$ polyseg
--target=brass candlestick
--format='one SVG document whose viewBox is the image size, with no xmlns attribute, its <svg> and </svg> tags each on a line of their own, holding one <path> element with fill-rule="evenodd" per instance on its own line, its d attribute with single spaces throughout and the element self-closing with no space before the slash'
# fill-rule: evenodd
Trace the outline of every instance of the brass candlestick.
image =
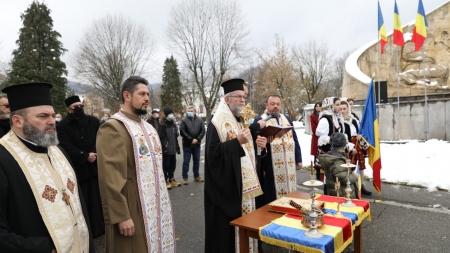
<svg viewBox="0 0 450 253">
<path fill-rule="evenodd" d="M 346 164 L 342 164 L 341 167 L 346 167 L 348 170 L 346 187 L 345 189 L 346 195 L 346 199 L 342 206 L 347 207 L 354 207 L 356 206 L 352 201 L 350 197 L 352 192 L 352 190 L 350 186 L 350 182 L 349 178 L 350 174 L 350 168 L 353 168 L 357 166 L 353 164 L 351 164 L 349 159 L 348 158 Z"/>
<path fill-rule="evenodd" d="M 337 176 L 336 179 L 335 189 L 337 193 L 337 203 L 338 203 L 337 207 L 337 211 L 334 215 L 334 217 L 342 218 L 346 218 L 345 217 L 340 211 L 340 182 Z"/>
<path fill-rule="evenodd" d="M 311 210 L 310 214 L 308 218 L 311 222 L 311 225 L 308 231 L 305 232 L 305 236 L 309 238 L 319 238 L 323 237 L 323 234 L 317 229 L 316 222 L 318 216 L 316 207 L 315 202 L 315 186 L 319 186 L 323 185 L 323 182 L 314 180 L 313 182 L 312 178 L 313 179 L 311 176 L 311 180 L 303 183 L 306 186 L 310 187 L 310 196 L 312 201 L 311 206 Z"/>
</svg>

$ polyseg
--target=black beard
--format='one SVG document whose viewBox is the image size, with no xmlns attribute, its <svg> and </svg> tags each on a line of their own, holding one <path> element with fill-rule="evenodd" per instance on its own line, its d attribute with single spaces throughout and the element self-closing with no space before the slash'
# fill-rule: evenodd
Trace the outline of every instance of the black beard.
<svg viewBox="0 0 450 253">
<path fill-rule="evenodd" d="M 24 122 L 23 133 L 26 138 L 30 141 L 35 143 L 39 146 L 43 147 L 54 146 L 59 144 L 56 131 L 55 126 L 47 126 L 42 133 L 41 131 L 40 133 L 39 129 L 30 124 L 26 119 Z M 46 133 L 46 131 L 52 129 L 55 131 L 48 133 Z"/>
<path fill-rule="evenodd" d="M 132 110 L 134 114 L 140 115 L 147 114 L 147 110 L 138 108 L 132 107 Z"/>
</svg>

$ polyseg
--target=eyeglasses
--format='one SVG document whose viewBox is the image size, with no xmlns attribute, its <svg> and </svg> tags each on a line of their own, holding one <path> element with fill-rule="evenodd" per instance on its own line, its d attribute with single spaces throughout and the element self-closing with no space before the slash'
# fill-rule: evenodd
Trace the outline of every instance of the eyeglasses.
<svg viewBox="0 0 450 253">
<path fill-rule="evenodd" d="M 0 106 L 4 106 L 6 108 L 10 108 L 9 104 L 2 104 L 4 105 L 0 105 Z"/>
<path fill-rule="evenodd" d="M 73 110 L 77 108 L 84 108 L 84 105 L 82 104 L 78 104 L 80 105 L 77 105 L 72 108 L 69 109 Z"/>
<path fill-rule="evenodd" d="M 239 99 L 237 100 L 243 100 L 241 99 L 247 100 L 248 97 L 247 96 L 237 95 L 235 96 L 229 96 L 232 97 Z"/>
</svg>

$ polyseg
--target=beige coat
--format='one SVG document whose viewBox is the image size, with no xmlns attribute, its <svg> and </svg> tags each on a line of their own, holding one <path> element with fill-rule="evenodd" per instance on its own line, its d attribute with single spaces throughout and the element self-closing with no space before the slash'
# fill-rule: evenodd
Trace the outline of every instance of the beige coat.
<svg viewBox="0 0 450 253">
<path fill-rule="evenodd" d="M 140 200 L 139 197 L 132 139 L 122 122 L 114 119 L 110 119 L 100 126 L 97 136 L 97 144 L 96 142 L 99 176 L 99 183 L 106 229 L 105 227 L 106 252 L 111 253 L 118 253 L 147 252 L 147 245 L 145 237 L 145 230 Z M 118 223 L 131 219 L 133 220 L 135 228 L 135 235 L 132 237 L 125 237 L 119 234 Z M 135 121 L 140 122 L 140 117 L 124 112 L 126 116 Z"/>
</svg>

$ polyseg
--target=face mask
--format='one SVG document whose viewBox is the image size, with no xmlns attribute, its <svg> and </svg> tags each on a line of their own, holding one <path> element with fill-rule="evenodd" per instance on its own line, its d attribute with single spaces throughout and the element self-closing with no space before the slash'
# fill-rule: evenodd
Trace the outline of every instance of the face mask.
<svg viewBox="0 0 450 253">
<path fill-rule="evenodd" d="M 194 114 L 193 112 L 187 112 L 187 116 L 191 118 L 195 115 Z"/>
<path fill-rule="evenodd" d="M 74 115 L 78 116 L 82 116 L 84 113 L 84 109 L 81 107 L 75 107 L 74 110 Z"/>
<path fill-rule="evenodd" d="M 103 117 L 103 120 L 106 121 L 110 118 L 108 117 Z"/>
<path fill-rule="evenodd" d="M 174 119 L 175 118 L 173 114 L 169 114 L 171 115 L 168 115 L 167 119 L 168 117 L 168 120 L 173 121 Z"/>
<path fill-rule="evenodd" d="M 61 119 L 59 118 L 55 118 L 56 123 L 57 122 L 60 122 Z"/>
</svg>

